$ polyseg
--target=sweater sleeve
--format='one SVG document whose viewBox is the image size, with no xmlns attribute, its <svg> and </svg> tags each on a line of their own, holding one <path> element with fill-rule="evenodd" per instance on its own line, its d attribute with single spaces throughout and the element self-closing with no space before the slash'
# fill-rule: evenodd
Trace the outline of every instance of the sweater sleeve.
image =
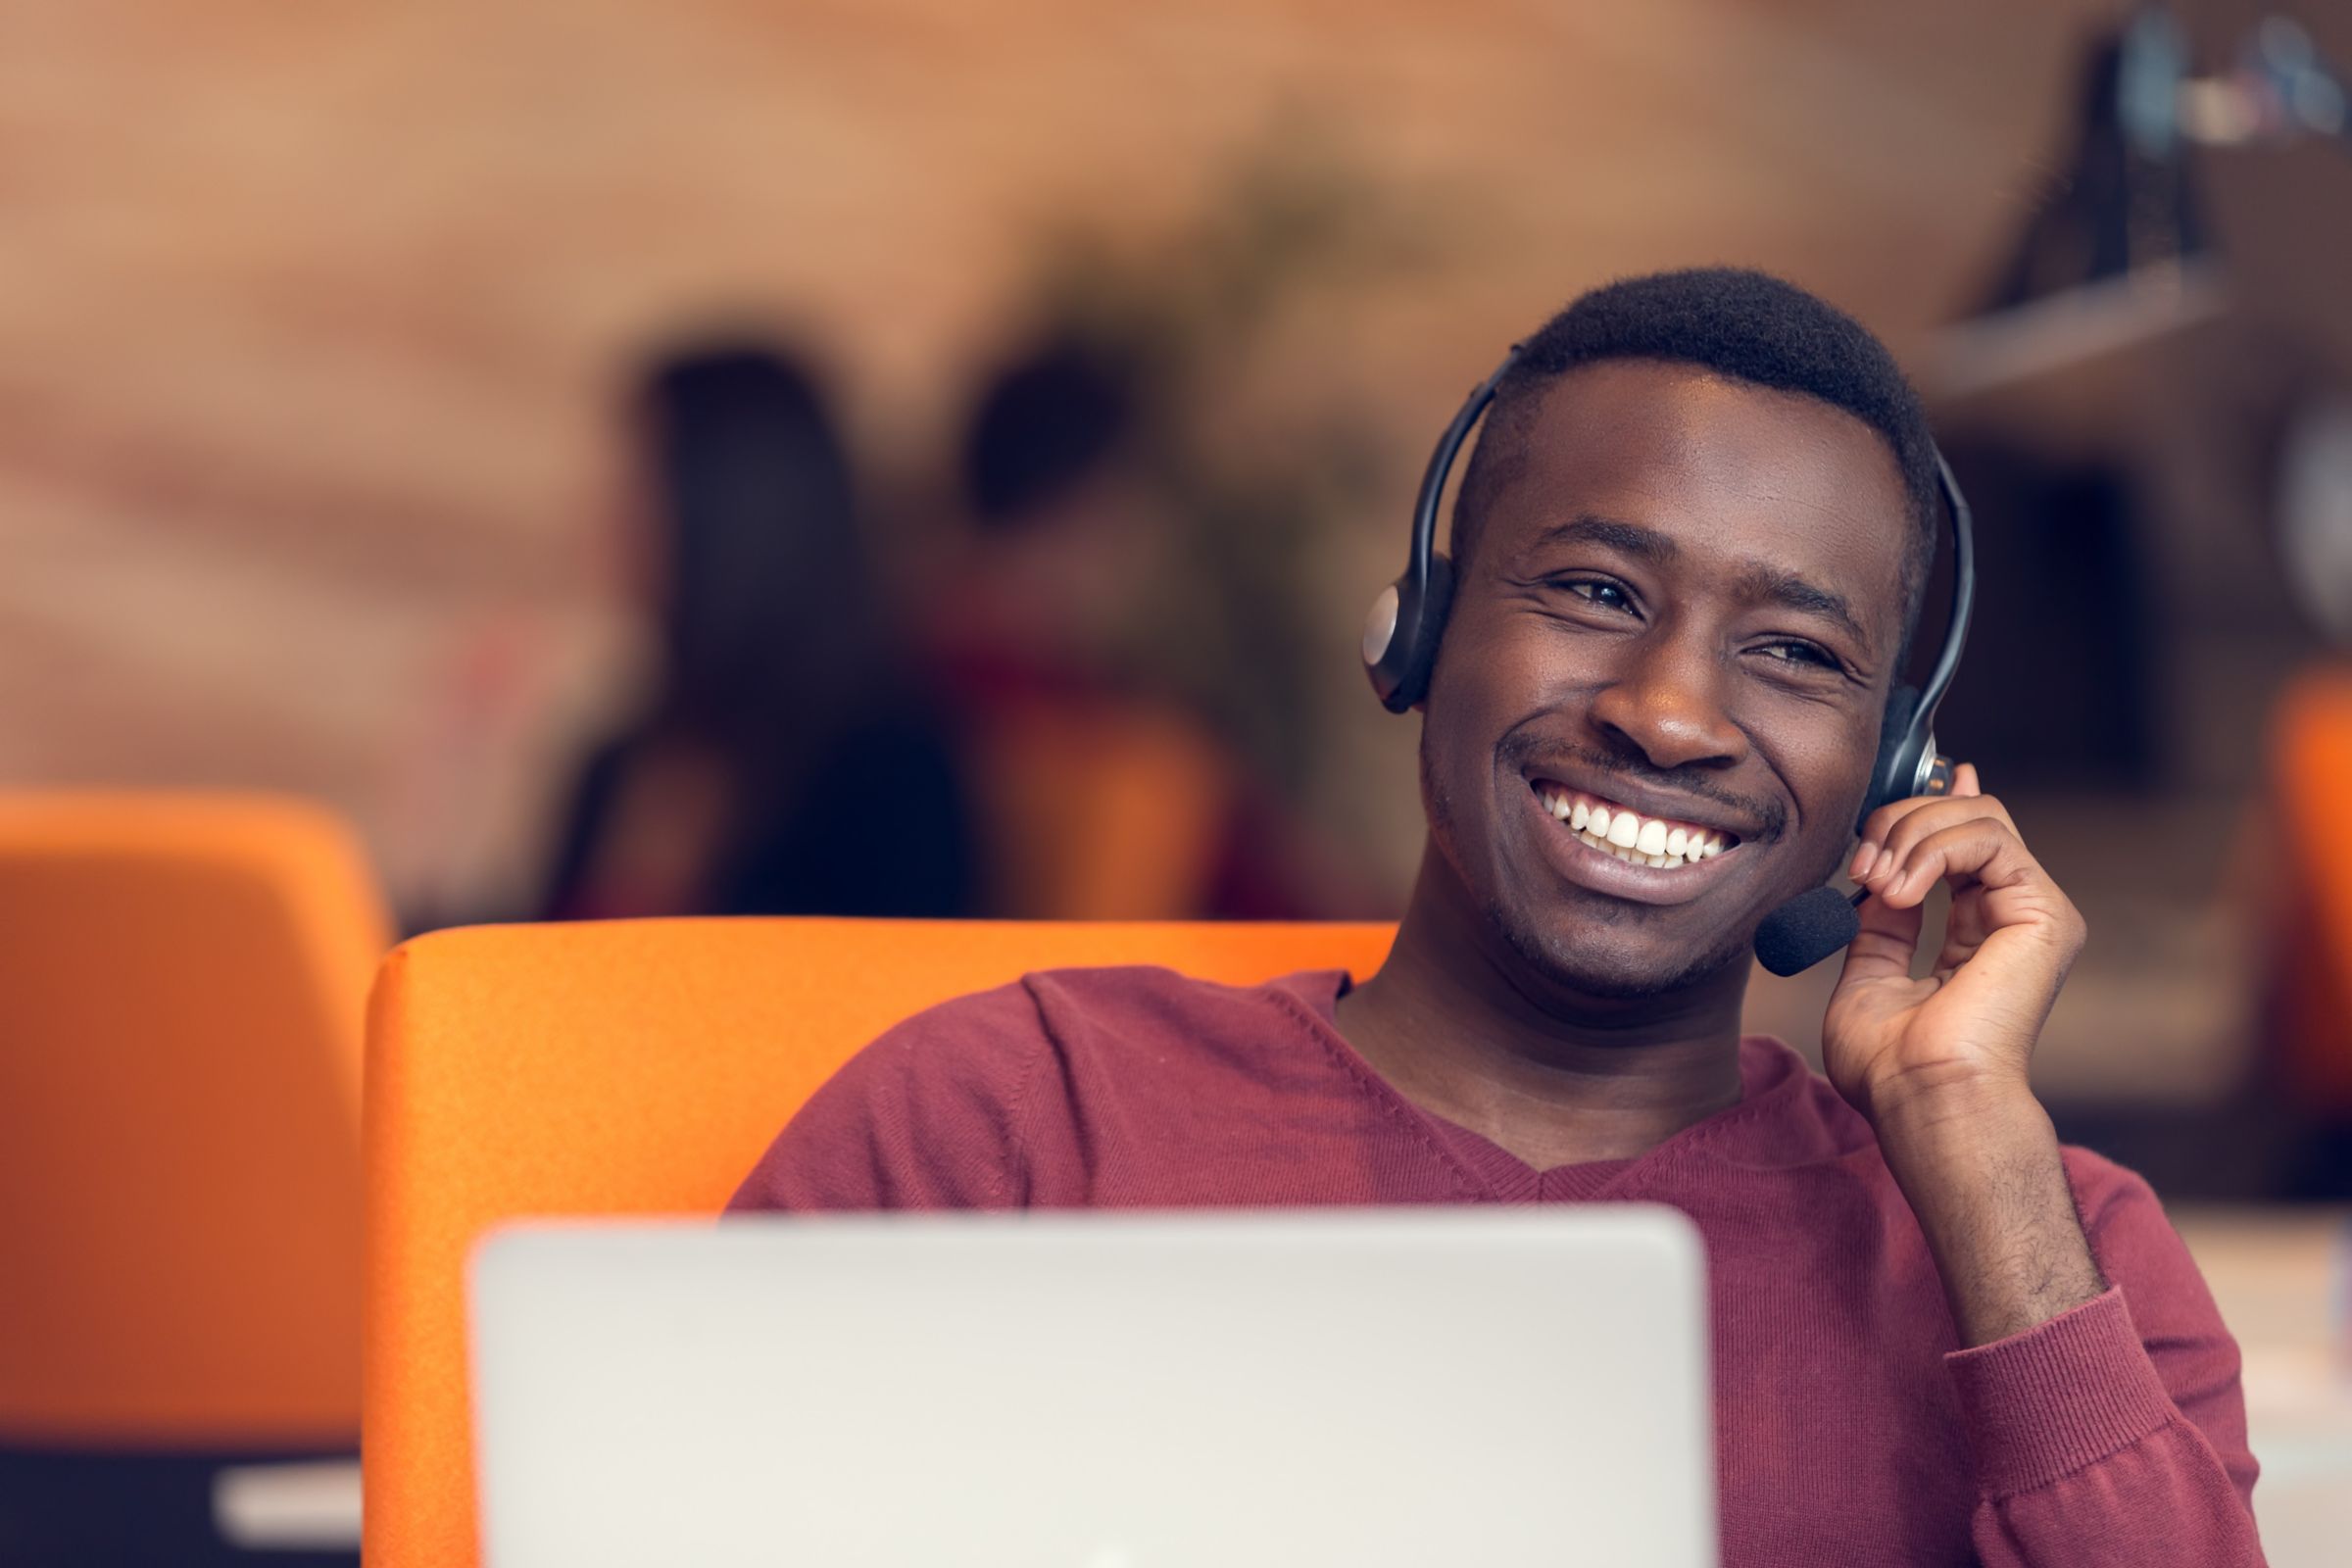
<svg viewBox="0 0 2352 1568">
<path fill-rule="evenodd" d="M 990 1208 L 1021 1207 L 1028 1200 L 1018 1130 L 1024 1094 L 1052 1050 L 1039 1008 L 1027 986 L 1017 983 L 933 1006 L 885 1032 L 852 1058 L 793 1116 L 732 1198 L 729 1212 Z"/>
<path fill-rule="evenodd" d="M 2238 1352 L 2194 1263 L 2144 1181 L 2102 1160 L 2069 1150 L 2068 1162 L 2093 1252 L 2111 1286 L 2102 1296 L 2019 1335 L 1947 1356 L 1974 1453 L 1979 1491 L 1972 1535 L 1984 1568 L 2258 1568 L 2264 1563 L 2249 1501 L 2258 1468 L 2247 1445 Z"/>
</svg>

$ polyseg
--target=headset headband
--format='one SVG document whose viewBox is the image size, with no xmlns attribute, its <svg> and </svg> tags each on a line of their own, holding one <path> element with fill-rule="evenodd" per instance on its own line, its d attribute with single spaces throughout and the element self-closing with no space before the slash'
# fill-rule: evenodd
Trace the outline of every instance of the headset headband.
<svg viewBox="0 0 2352 1568">
<path fill-rule="evenodd" d="M 1939 447 L 1933 450 L 1941 498 L 1951 521 L 1954 564 L 1954 578 L 1944 641 L 1936 662 L 1920 691 L 1919 710 L 1931 730 L 1934 714 L 1956 674 L 1967 639 L 1976 586 L 1972 510 Z"/>
<path fill-rule="evenodd" d="M 1431 574 L 1436 533 L 1446 485 L 1459 451 L 1476 423 L 1494 399 L 1503 380 L 1516 366 L 1524 344 L 1513 344 L 1494 370 L 1473 389 L 1441 437 L 1425 470 L 1414 513 L 1407 572 L 1415 587 L 1426 593 Z"/>
</svg>

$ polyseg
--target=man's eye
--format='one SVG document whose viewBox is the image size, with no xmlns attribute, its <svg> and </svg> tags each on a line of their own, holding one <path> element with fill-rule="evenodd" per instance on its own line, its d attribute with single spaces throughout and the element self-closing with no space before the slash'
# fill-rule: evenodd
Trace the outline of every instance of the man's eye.
<svg viewBox="0 0 2352 1568">
<path fill-rule="evenodd" d="M 1623 587 L 1615 583 L 1589 579 L 1571 579 L 1561 583 L 1569 592 L 1607 609 L 1630 612 L 1633 607 L 1629 596 Z"/>
<path fill-rule="evenodd" d="M 1838 661 L 1824 650 L 1811 644 L 1790 641 L 1765 645 L 1758 651 L 1770 658 L 1792 663 L 1807 664 L 1830 669 L 1838 669 L 1842 667 Z"/>
</svg>

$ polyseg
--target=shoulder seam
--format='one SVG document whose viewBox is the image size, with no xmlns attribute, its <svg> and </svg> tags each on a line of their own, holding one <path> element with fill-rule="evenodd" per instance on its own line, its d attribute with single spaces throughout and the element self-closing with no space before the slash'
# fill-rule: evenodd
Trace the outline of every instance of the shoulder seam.
<svg viewBox="0 0 2352 1568">
<path fill-rule="evenodd" d="M 1006 1165 L 1019 1167 L 1022 1200 L 1016 1205 L 1012 1194 L 1009 1168 L 1001 1168 L 997 1173 L 1000 1203 L 1005 1207 L 1026 1206 L 1034 1197 L 1033 1173 L 1026 1129 L 1035 1087 L 1056 1046 L 1041 1000 L 1034 987 L 1035 972 L 1023 973 L 1017 983 L 1036 1017 L 1038 1040 L 1034 1057 L 1017 1081 L 1006 1106 L 1010 1160 Z"/>
</svg>

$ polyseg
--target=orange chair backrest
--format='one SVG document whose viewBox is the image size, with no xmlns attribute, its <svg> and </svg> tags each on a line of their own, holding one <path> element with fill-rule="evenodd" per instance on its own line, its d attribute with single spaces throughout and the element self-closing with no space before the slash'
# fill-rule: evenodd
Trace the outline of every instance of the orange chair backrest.
<svg viewBox="0 0 2352 1568">
<path fill-rule="evenodd" d="M 2284 885 L 2286 927 L 2279 935 L 2282 1067 L 2298 1101 L 2309 1109 L 2342 1113 L 2352 1105 L 2352 670 L 2328 669 L 2306 674 L 2288 688 L 2274 714 L 2272 744 L 2275 842 L 2282 851 L 2272 869 Z"/>
<path fill-rule="evenodd" d="M 0 1440 L 50 1446 L 242 1448 L 350 1445 L 359 1427 L 362 1274 L 359 1092 L 365 997 L 389 936 L 381 904 L 352 835 L 318 808 L 271 797 L 56 794 L 0 796 Z"/>
<path fill-rule="evenodd" d="M 1366 975 L 1384 958 L 1394 931 L 1384 925 L 1110 924 L 805 919 L 681 919 L 478 928 L 424 935 L 394 952 L 379 977 L 371 1014 L 368 1072 L 368 1301 L 365 1434 L 366 1553 L 369 1568 L 465 1568 L 476 1548 L 463 1285 L 467 1250 L 486 1228 L 521 1215 L 716 1212 L 794 1110 L 856 1050 L 895 1022 L 932 1004 L 1050 967 L 1152 961 L 1205 978 L 1246 984 L 1297 969 L 1339 966 Z"/>
</svg>

